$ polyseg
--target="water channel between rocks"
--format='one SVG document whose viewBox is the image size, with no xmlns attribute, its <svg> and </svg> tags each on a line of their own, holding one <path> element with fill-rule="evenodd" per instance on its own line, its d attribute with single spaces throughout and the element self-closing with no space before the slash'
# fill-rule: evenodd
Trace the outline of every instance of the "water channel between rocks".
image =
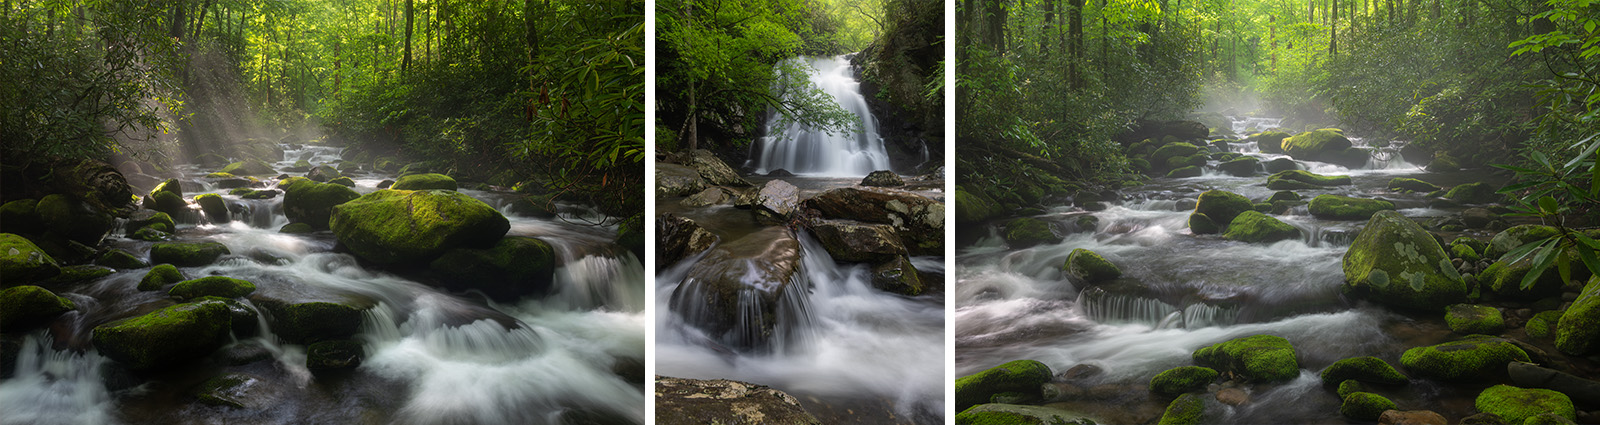
<svg viewBox="0 0 1600 425">
<path fill-rule="evenodd" d="M 1235 177 L 1209 170 L 1197 178 L 1155 178 L 1145 185 L 1122 190 L 1122 199 L 1095 213 L 1068 204 L 1050 207 L 1039 217 L 1071 232 L 1060 242 L 1019 249 L 1009 248 L 997 229 L 966 229 L 956 262 L 957 283 L 950 295 L 956 317 L 956 377 L 967 376 L 1015 359 L 1040 360 L 1058 374 L 1078 365 L 1096 366 L 1101 373 L 1079 384 L 1089 389 L 1080 398 L 1051 405 L 1114 423 L 1153 423 L 1168 405 L 1145 389 L 1150 377 L 1169 368 L 1192 365 L 1194 350 L 1235 338 L 1267 333 L 1289 339 L 1298 354 L 1302 375 L 1287 382 L 1249 386 L 1249 403 L 1238 406 L 1222 405 L 1205 416 L 1220 423 L 1347 423 L 1339 413 L 1340 399 L 1322 387 L 1317 372 L 1337 360 L 1371 354 L 1398 366 L 1403 350 L 1455 339 L 1439 319 L 1405 314 L 1341 297 L 1342 256 L 1366 220 L 1338 221 L 1313 218 L 1302 204 L 1274 217 L 1301 230 L 1301 238 L 1267 244 L 1230 241 L 1218 235 L 1193 235 L 1187 225 L 1193 199 L 1206 190 L 1226 190 L 1259 202 L 1276 192 L 1265 187 L 1265 175 Z M 1443 218 L 1460 212 L 1430 208 L 1426 194 L 1395 193 L 1385 186 L 1394 177 L 1414 177 L 1447 187 L 1488 178 L 1481 170 L 1432 174 L 1400 158 L 1400 144 L 1357 139 L 1353 143 L 1373 156 L 1364 167 L 1353 169 L 1326 163 L 1298 161 L 1299 168 L 1321 174 L 1351 176 L 1354 185 L 1295 191 L 1307 199 L 1324 193 L 1391 200 L 1403 215 L 1414 218 Z M 1457 418 L 1476 412 L 1471 402 L 1475 394 L 1423 380 L 1385 394 L 1402 407 L 1424 408 Z M 1115 281 L 1088 287 L 1065 275 L 1061 265 L 1076 248 L 1090 249 L 1120 267 L 1123 275 Z M 1288 156 L 1260 153 L 1253 143 L 1233 143 L 1227 150 L 1267 161 Z M 1239 119 L 1235 129 L 1276 126 L 1276 119 Z M 1078 230 L 1075 218 L 1091 214 L 1099 220 L 1093 230 Z M 1484 241 L 1494 232 L 1472 229 Z"/>
<path fill-rule="evenodd" d="M 366 265 L 350 255 L 336 252 L 333 233 L 285 234 L 277 230 L 290 222 L 283 213 L 282 196 L 259 200 L 241 199 L 214 185 L 197 166 L 179 166 L 184 195 L 221 194 L 233 212 L 230 223 L 178 224 L 175 242 L 216 241 L 233 252 L 211 265 L 178 268 L 188 278 L 219 275 L 252 281 L 259 289 L 242 302 L 254 310 L 262 302 L 330 301 L 367 308 L 355 339 L 363 345 L 366 359 L 354 370 L 317 374 L 306 368 L 306 346 L 284 341 L 269 328 L 265 315 L 251 328 L 257 335 L 236 335 L 212 356 L 157 372 L 135 372 L 100 355 L 89 343 L 90 330 L 98 325 L 171 305 L 165 292 L 134 289 L 148 269 L 125 269 L 104 277 L 51 289 L 76 303 L 79 308 L 57 320 L 49 330 L 29 334 L 22 342 L 13 376 L 0 382 L 0 423 L 290 423 L 519 424 L 564 423 L 585 418 L 610 423 L 644 423 L 644 375 L 645 329 L 643 264 L 631 253 L 612 242 L 616 228 L 572 224 L 604 218 L 582 206 L 561 204 L 565 218 L 533 218 L 510 213 L 511 194 L 463 189 L 459 191 L 501 210 L 511 222 L 510 236 L 536 236 L 554 247 L 557 266 L 551 293 L 499 304 L 473 292 L 450 292 Z M 240 405 L 227 408 L 195 402 L 203 381 L 228 373 L 243 380 L 225 394 Z M 278 170 L 304 159 L 313 165 L 337 164 L 340 148 L 286 145 Z M 354 190 L 365 195 L 392 174 L 353 172 Z M 149 242 L 122 238 L 119 230 L 110 243 L 148 261 Z"/>
</svg>

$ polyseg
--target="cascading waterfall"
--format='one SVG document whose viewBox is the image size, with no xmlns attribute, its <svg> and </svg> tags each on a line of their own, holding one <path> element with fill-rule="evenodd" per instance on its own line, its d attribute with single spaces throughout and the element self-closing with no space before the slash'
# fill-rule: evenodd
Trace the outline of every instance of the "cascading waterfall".
<svg viewBox="0 0 1600 425">
<path fill-rule="evenodd" d="M 115 367 L 86 342 L 93 325 L 129 315 L 147 304 L 165 302 L 166 293 L 133 289 L 146 270 L 126 270 L 89 282 L 53 289 L 80 304 L 71 326 L 27 336 L 13 376 L 0 381 L 0 423 L 187 423 L 221 421 L 436 424 L 459 423 L 502 424 L 566 423 L 580 417 L 607 423 L 645 423 L 643 376 L 619 375 L 619 365 L 642 364 L 645 352 L 644 277 L 640 260 L 611 241 L 615 228 L 570 225 L 560 220 L 507 215 L 512 227 L 507 236 L 536 236 L 550 244 L 558 256 L 550 294 L 503 304 L 451 293 L 383 271 L 364 268 L 352 255 L 332 252 L 335 238 L 326 232 L 298 235 L 277 232 L 286 222 L 279 198 L 246 201 L 201 183 L 201 193 L 219 193 L 229 202 L 235 219 L 228 224 L 179 224 L 176 241 L 220 241 L 234 254 L 207 266 L 179 268 L 186 277 L 221 275 L 252 281 L 259 289 L 251 296 L 282 300 L 332 300 L 368 308 L 356 340 L 363 344 L 367 357 L 352 373 L 321 376 L 306 368 L 306 346 L 280 341 L 261 309 L 249 335 L 241 333 L 220 352 L 260 350 L 269 361 L 212 366 L 203 361 L 151 379 L 183 380 L 127 387 L 105 372 Z M 203 378 L 221 371 L 253 376 L 246 393 L 266 405 L 224 410 L 193 403 L 191 374 Z M 286 148 L 279 167 L 303 159 L 315 165 L 337 164 L 341 149 L 320 146 Z M 355 191 L 371 193 L 383 175 L 357 175 Z M 115 238 L 109 243 L 142 254 L 149 243 Z M 506 204 L 492 192 L 463 191 L 490 204 Z M 188 180 L 204 174 L 193 167 L 183 167 Z M 240 303 L 255 310 L 250 298 Z"/>
<path fill-rule="evenodd" d="M 786 119 L 776 112 L 768 119 L 764 135 L 752 148 L 752 159 L 756 174 L 764 174 L 781 169 L 799 175 L 811 176 L 860 177 L 877 170 L 888 170 L 890 165 L 886 149 L 878 131 L 878 122 L 869 109 L 865 98 L 859 91 L 859 83 L 851 74 L 851 68 L 846 55 L 827 58 L 796 57 L 786 60 L 779 65 L 780 72 L 807 72 L 807 80 L 832 98 L 841 108 L 859 117 L 859 132 L 830 132 Z M 800 88 L 780 86 L 773 88 L 785 98 L 793 98 Z"/>
</svg>

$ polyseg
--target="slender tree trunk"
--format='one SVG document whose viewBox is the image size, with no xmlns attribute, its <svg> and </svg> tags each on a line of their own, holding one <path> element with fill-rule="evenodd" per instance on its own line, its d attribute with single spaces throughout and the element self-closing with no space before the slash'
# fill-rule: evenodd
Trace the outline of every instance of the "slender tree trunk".
<svg viewBox="0 0 1600 425">
<path fill-rule="evenodd" d="M 1337 55 L 1338 51 L 1337 34 L 1337 20 L 1339 16 L 1339 4 L 1338 0 L 1332 0 L 1332 8 L 1330 16 L 1331 20 L 1330 29 L 1330 56 Z"/>
<path fill-rule="evenodd" d="M 1047 54 L 1050 48 L 1050 34 L 1054 32 L 1053 23 L 1056 12 L 1056 4 L 1057 0 L 1046 0 L 1042 2 L 1044 13 L 1043 28 L 1040 37 L 1040 51 Z"/>
<path fill-rule="evenodd" d="M 212 0 L 206 0 L 201 9 L 195 24 L 191 38 L 198 39 L 203 28 L 203 26 L 208 10 L 211 8 Z"/>
<path fill-rule="evenodd" d="M 170 25 L 169 36 L 178 39 L 182 39 L 184 34 L 184 24 L 186 21 L 186 16 L 187 0 L 176 0 L 174 3 L 173 17 Z"/>
<path fill-rule="evenodd" d="M 1081 65 L 1084 57 L 1083 10 L 1086 0 L 1070 0 L 1070 7 L 1068 11 L 1071 59 L 1069 69 L 1069 78 L 1070 88 L 1079 89 L 1084 87 Z"/>
<path fill-rule="evenodd" d="M 1269 72 L 1275 73 L 1277 65 L 1277 44 L 1275 35 L 1276 23 L 1275 15 L 1269 15 L 1269 29 L 1270 51 L 1270 57 L 1271 59 Z"/>
<path fill-rule="evenodd" d="M 406 0 L 404 18 L 405 16 L 404 43 L 404 55 L 402 63 L 402 73 L 409 73 L 412 57 L 412 42 L 414 15 L 414 0 Z"/>
</svg>

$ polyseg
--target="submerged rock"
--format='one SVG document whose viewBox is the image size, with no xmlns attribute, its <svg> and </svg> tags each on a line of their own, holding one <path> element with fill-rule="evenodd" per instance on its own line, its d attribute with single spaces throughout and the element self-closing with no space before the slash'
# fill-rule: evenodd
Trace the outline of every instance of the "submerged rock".
<svg viewBox="0 0 1600 425">
<path fill-rule="evenodd" d="M 321 341 L 310 344 L 307 348 L 306 367 L 314 371 L 358 368 L 365 356 L 364 347 L 360 342 L 347 339 Z"/>
<path fill-rule="evenodd" d="M 1450 422 L 1444 417 L 1436 412 L 1425 410 L 1406 411 L 1394 410 L 1385 410 L 1379 417 L 1377 422 L 1381 425 L 1450 425 Z"/>
<path fill-rule="evenodd" d="M 1520 424 L 1532 416 L 1547 413 L 1553 413 L 1569 421 L 1576 421 L 1576 411 L 1569 397 L 1559 392 L 1545 389 L 1527 389 L 1504 385 L 1496 385 L 1481 392 L 1476 399 L 1475 406 L 1480 412 L 1496 414 L 1511 424 Z"/>
<path fill-rule="evenodd" d="M 471 197 L 458 192 L 436 190 L 418 191 L 380 190 L 334 207 L 329 224 L 341 244 L 360 257 L 381 264 L 397 264 L 432 260 L 452 248 L 486 248 L 494 246 L 510 228 L 509 221 L 495 209 Z"/>
<path fill-rule="evenodd" d="M 229 308 L 222 303 L 200 302 L 170 306 L 144 315 L 100 325 L 93 330 L 92 339 L 95 348 L 110 359 L 123 363 L 136 370 L 149 370 L 182 363 L 205 356 L 223 345 L 227 340 L 232 325 Z"/>
<path fill-rule="evenodd" d="M 263 403 L 252 403 L 255 399 L 253 392 L 263 384 L 259 378 L 251 375 L 240 373 L 228 373 L 211 378 L 205 381 L 195 388 L 194 394 L 198 402 L 208 405 L 238 408 L 244 408 L 248 406 L 257 407 Z"/>
<path fill-rule="evenodd" d="M 1504 374 L 1506 364 L 1515 361 L 1529 361 L 1528 354 L 1511 341 L 1486 335 L 1470 335 L 1456 341 L 1408 349 L 1401 357 L 1401 363 L 1409 371 L 1416 376 L 1447 381 L 1467 381 L 1484 379 Z"/>
<path fill-rule="evenodd" d="M 657 376 L 655 381 L 656 423 L 663 425 L 696 425 L 712 423 L 739 424 L 810 425 L 822 423 L 804 410 L 797 399 L 785 393 L 765 386 L 730 380 L 699 380 Z"/>
<path fill-rule="evenodd" d="M 1508 374 L 1513 384 L 1525 388 L 1541 388 L 1557 391 L 1573 399 L 1578 405 L 1593 406 L 1600 404 L 1600 382 L 1528 363 L 1513 362 L 1508 365 Z"/>
<path fill-rule="evenodd" d="M 1039 397 L 1043 384 L 1050 381 L 1052 372 L 1049 366 L 1034 360 L 1016 360 L 970 375 L 958 378 L 955 383 L 956 411 L 963 411 L 975 405 L 987 403 L 993 395 L 1008 392 L 1016 392 Z"/>
<path fill-rule="evenodd" d="M 180 267 L 197 267 L 212 264 L 223 255 L 231 253 L 227 246 L 217 242 L 168 242 L 151 245 L 150 254 L 151 264 L 170 264 Z"/>
<path fill-rule="evenodd" d="M 1348 293 L 1393 307 L 1422 311 L 1441 311 L 1445 306 L 1465 302 L 1469 291 L 1437 240 L 1413 221 L 1391 210 L 1375 213 L 1342 258 L 1346 284 L 1343 288 Z"/>
<path fill-rule="evenodd" d="M 1243 375 L 1254 381 L 1269 382 L 1291 380 L 1299 375 L 1299 366 L 1294 348 L 1286 338 L 1270 335 L 1256 335 L 1247 337 L 1238 338 L 1199 349 L 1192 354 L 1193 359 L 1198 363 L 1218 366 L 1218 370 L 1229 371 Z"/>
</svg>

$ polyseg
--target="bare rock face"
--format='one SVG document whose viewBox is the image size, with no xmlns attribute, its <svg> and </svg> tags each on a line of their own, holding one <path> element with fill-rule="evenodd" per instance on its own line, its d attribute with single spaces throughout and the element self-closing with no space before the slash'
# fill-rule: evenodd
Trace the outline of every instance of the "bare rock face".
<svg viewBox="0 0 1600 425">
<path fill-rule="evenodd" d="M 799 189 L 791 184 L 781 180 L 771 180 L 759 187 L 750 203 L 758 222 L 770 224 L 785 224 L 798 212 L 800 203 L 799 198 Z"/>
<path fill-rule="evenodd" d="M 720 239 L 691 219 L 665 214 L 657 219 L 657 271 L 661 270 L 674 265 L 683 260 L 699 254 L 709 249 Z"/>
<path fill-rule="evenodd" d="M 705 331 L 710 337 L 739 350 L 760 350 L 770 347 L 773 341 L 785 337 L 788 329 L 801 329 L 804 325 L 795 321 L 802 318 L 791 306 L 804 302 L 804 285 L 794 284 L 802 280 L 800 243 L 790 231 L 783 227 L 768 227 L 712 249 L 688 271 L 687 275 L 672 296 L 668 307 L 688 323 Z"/>
<path fill-rule="evenodd" d="M 845 220 L 817 220 L 809 226 L 812 232 L 835 260 L 851 262 L 880 262 L 893 259 L 898 256 L 906 254 L 907 250 L 892 226 L 883 224 L 870 224 Z"/>
<path fill-rule="evenodd" d="M 732 168 L 710 151 L 701 149 L 690 151 L 670 154 L 667 158 L 667 162 L 678 164 L 696 170 L 701 177 L 712 185 L 739 187 L 753 186 L 750 182 L 744 179 Z"/>
<path fill-rule="evenodd" d="M 725 379 L 711 380 L 686 379 L 656 376 L 656 423 L 661 425 L 718 424 L 773 424 L 780 425 L 821 424 L 819 420 L 803 409 L 794 397 L 770 387 Z"/>
<path fill-rule="evenodd" d="M 708 186 L 704 179 L 694 169 L 679 165 L 671 164 L 656 164 L 655 170 L 657 183 L 656 198 L 668 198 L 692 195 L 706 189 Z"/>
<path fill-rule="evenodd" d="M 910 192 L 879 188 L 853 187 L 828 190 L 805 201 L 805 208 L 817 210 L 822 218 L 844 219 L 892 225 L 912 255 L 941 255 L 943 251 L 944 217 L 944 203 Z"/>
</svg>

